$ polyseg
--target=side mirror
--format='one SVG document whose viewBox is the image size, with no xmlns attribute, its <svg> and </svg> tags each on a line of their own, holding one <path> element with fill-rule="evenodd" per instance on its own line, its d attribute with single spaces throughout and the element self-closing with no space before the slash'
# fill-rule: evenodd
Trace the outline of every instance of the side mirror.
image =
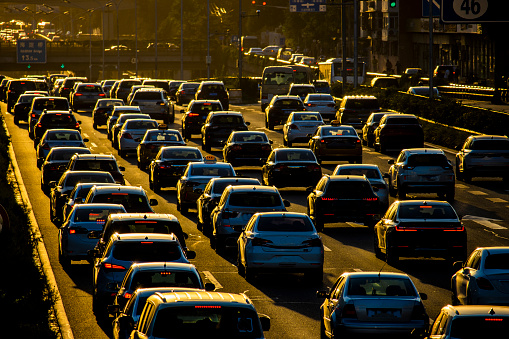
<svg viewBox="0 0 509 339">
<path fill-rule="evenodd" d="M 215 284 L 211 283 L 205 283 L 205 290 L 208 291 L 214 291 L 215 289 Z"/>
<path fill-rule="evenodd" d="M 158 205 L 158 201 L 155 199 L 150 199 L 150 206 L 156 206 Z"/>
<path fill-rule="evenodd" d="M 390 165 L 392 165 L 396 162 L 392 159 L 390 159 L 390 161 L 389 159 L 387 163 Z"/>
<path fill-rule="evenodd" d="M 125 171 L 126 170 L 124 166 L 119 166 L 119 170 L 121 171 Z"/>
<path fill-rule="evenodd" d="M 427 300 L 428 298 L 426 293 L 419 293 L 421 300 Z"/>
<path fill-rule="evenodd" d="M 185 110 L 180 110 L 180 113 L 184 114 L 185 112 Z"/>
<path fill-rule="evenodd" d="M 191 259 L 191 260 L 196 258 L 196 252 L 194 251 L 187 251 L 186 254 L 187 259 Z"/>
<path fill-rule="evenodd" d="M 270 329 L 270 317 L 269 317 L 266 315 L 260 314 L 259 317 L 263 332 L 264 331 L 269 331 Z"/>
<path fill-rule="evenodd" d="M 283 199 L 283 201 L 285 207 L 290 207 L 291 205 L 290 201 L 289 201 L 285 199 L 284 201 Z"/>
<path fill-rule="evenodd" d="M 82 123 L 82 121 L 81 120 L 76 121 L 79 122 L 77 123 L 81 125 Z"/>
<path fill-rule="evenodd" d="M 273 140 L 269 140 L 269 144 L 273 145 L 272 144 L 274 143 Z"/>
</svg>

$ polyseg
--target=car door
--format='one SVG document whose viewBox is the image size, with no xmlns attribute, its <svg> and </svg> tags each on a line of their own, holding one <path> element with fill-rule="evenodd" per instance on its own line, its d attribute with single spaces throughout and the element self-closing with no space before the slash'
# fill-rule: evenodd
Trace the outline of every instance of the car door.
<svg viewBox="0 0 509 339">
<path fill-rule="evenodd" d="M 266 163 L 262 168 L 262 181 L 268 180 L 269 177 L 272 176 L 272 170 L 274 166 L 275 162 L 275 151 L 273 151 L 268 158 Z"/>
<path fill-rule="evenodd" d="M 208 210 L 208 205 L 211 199 L 212 184 L 213 183 L 209 181 L 202 194 L 198 199 L 197 203 L 198 215 L 198 220 L 201 222 L 205 220 L 204 214 L 205 216 L 207 212 L 209 217 L 211 212 L 211 211 Z"/>
<path fill-rule="evenodd" d="M 406 152 L 402 151 L 398 157 L 396 161 L 390 168 L 389 172 L 391 183 L 393 187 L 398 188 L 398 177 L 401 169 L 405 162 L 407 158 Z"/>
<path fill-rule="evenodd" d="M 331 333 L 337 323 L 340 314 L 336 314 L 340 299 L 343 293 L 346 279 L 345 277 L 340 277 L 336 283 L 333 287 L 329 297 L 325 300 L 323 310 L 324 314 L 323 319 L 326 332 Z"/>
<path fill-rule="evenodd" d="M 393 204 L 387 211 L 385 215 L 376 226 L 375 231 L 377 235 L 377 240 L 379 249 L 386 249 L 386 241 L 387 229 L 393 225 L 396 216 L 397 206 L 396 204 Z"/>
<path fill-rule="evenodd" d="M 482 252 L 479 250 L 475 250 L 470 256 L 461 270 L 457 272 L 456 277 L 456 291 L 458 300 L 463 304 L 467 304 L 469 292 L 469 285 L 471 281 L 476 279 L 476 273 L 479 268 L 481 260 L 481 256 Z"/>
</svg>

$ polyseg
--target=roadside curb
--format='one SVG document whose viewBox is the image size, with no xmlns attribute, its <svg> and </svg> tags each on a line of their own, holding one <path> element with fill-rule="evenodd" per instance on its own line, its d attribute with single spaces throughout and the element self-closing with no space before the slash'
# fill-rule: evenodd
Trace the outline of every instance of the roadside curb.
<svg viewBox="0 0 509 339">
<path fill-rule="evenodd" d="M 30 223 L 30 232 L 34 240 L 38 240 L 35 247 L 33 249 L 33 254 L 36 260 L 40 262 L 43 273 L 50 289 L 56 296 L 56 301 L 53 307 L 56 318 L 62 339 L 74 339 L 71 327 L 68 319 L 65 310 L 55 277 L 51 265 L 47 251 L 36 219 L 22 178 L 13 148 L 11 143 L 9 143 L 8 148 L 9 156 L 11 163 L 11 167 L 14 172 L 21 198 L 29 214 L 28 215 Z M 4 118 L 3 121 L 3 125 L 7 135 L 10 139 L 10 134 L 8 130 Z"/>
</svg>

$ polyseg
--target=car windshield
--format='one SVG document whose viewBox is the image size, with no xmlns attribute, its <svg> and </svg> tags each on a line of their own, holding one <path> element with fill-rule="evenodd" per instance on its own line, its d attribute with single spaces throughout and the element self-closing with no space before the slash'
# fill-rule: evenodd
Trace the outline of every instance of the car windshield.
<svg viewBox="0 0 509 339">
<path fill-rule="evenodd" d="M 178 271 L 170 272 L 172 270 L 162 269 L 157 271 L 141 271 L 135 274 L 131 281 L 130 288 L 131 290 L 135 290 L 139 288 L 166 287 L 177 287 L 198 288 L 202 287 L 198 278 L 192 271 Z"/>
<path fill-rule="evenodd" d="M 107 220 L 108 215 L 116 213 L 122 213 L 124 210 L 120 208 L 98 208 L 90 209 L 78 209 L 74 215 L 74 222 L 90 222 L 103 223 Z M 87 192 L 91 189 L 89 188 L 81 191 Z"/>
<path fill-rule="evenodd" d="M 207 165 L 209 166 L 193 166 L 191 170 L 191 175 L 194 176 L 217 176 L 221 177 L 226 176 L 233 176 L 233 171 L 232 173 L 231 168 L 223 166 L 213 166 Z"/>
<path fill-rule="evenodd" d="M 323 119 L 321 119 L 319 114 L 294 114 L 294 118 L 293 116 L 294 121 L 320 121 Z"/>
<path fill-rule="evenodd" d="M 80 136 L 79 132 L 74 133 L 68 132 L 51 132 L 53 133 L 48 133 L 46 139 L 49 140 L 56 141 L 60 140 L 67 141 L 77 141 L 81 140 L 81 136 Z"/>
<path fill-rule="evenodd" d="M 380 107 L 377 99 L 348 99 L 345 105 L 345 108 L 350 109 L 377 109 Z"/>
<path fill-rule="evenodd" d="M 499 253 L 497 254 L 490 254 L 486 257 L 484 265 L 485 270 L 486 269 L 492 269 L 509 270 L 509 253 Z"/>
<path fill-rule="evenodd" d="M 329 198 L 352 199 L 356 199 L 369 198 L 373 197 L 373 192 L 370 183 L 365 181 L 355 181 L 341 180 L 339 181 L 331 181 L 327 186 L 325 195 Z"/>
<path fill-rule="evenodd" d="M 410 204 L 402 204 L 399 208 L 398 215 L 399 219 L 420 219 L 418 220 L 427 219 L 457 219 L 457 215 L 451 206 L 447 205 L 432 205 L 426 204 L 422 205 Z M 430 226 L 434 226 L 431 223 Z"/>
<path fill-rule="evenodd" d="M 269 216 L 261 216 L 257 226 L 257 231 L 276 232 L 313 232 L 314 228 L 311 221 L 307 218 L 303 217 L 290 217 L 285 216 L 281 217 Z"/>
<path fill-rule="evenodd" d="M 274 193 L 266 192 L 257 192 L 253 190 L 248 192 L 235 192 L 231 193 L 228 203 L 230 206 L 241 207 L 278 207 L 282 206 L 281 199 L 279 195 Z"/>
<path fill-rule="evenodd" d="M 490 338 L 497 339 L 507 338 L 506 336 L 509 331 L 509 317 L 506 316 L 502 317 L 495 315 L 489 315 L 488 310 L 485 315 L 474 316 L 456 317 L 453 319 L 450 330 L 450 338 L 473 339 L 481 338 L 488 335 Z"/>
<path fill-rule="evenodd" d="M 234 141 L 237 142 L 268 142 L 267 138 L 265 134 L 248 134 L 242 133 L 244 134 L 235 134 L 234 137 Z"/>
<path fill-rule="evenodd" d="M 325 127 L 321 129 L 322 135 L 323 136 L 355 136 L 356 134 L 355 130 L 350 128 L 332 127 Z"/>
<path fill-rule="evenodd" d="M 166 307 L 158 311 L 153 328 L 153 336 L 159 338 L 183 339 L 192 338 L 228 338 L 253 339 L 262 337 L 262 333 L 256 312 L 249 309 L 226 305 L 184 306 L 176 306 Z"/>
<path fill-rule="evenodd" d="M 145 241 L 139 242 L 128 241 L 117 243 L 115 246 L 112 254 L 115 259 L 124 261 L 143 262 L 155 262 L 174 261 L 180 259 L 182 255 L 179 246 L 177 242 Z"/>
<path fill-rule="evenodd" d="M 475 150 L 505 150 L 505 151 L 509 150 L 509 139 L 507 140 L 475 140 L 470 148 L 470 149 Z"/>
<path fill-rule="evenodd" d="M 311 161 L 315 162 L 317 160 L 316 159 L 312 151 L 302 150 L 303 151 L 295 150 L 282 150 L 276 153 L 276 160 L 279 161 Z"/>
<path fill-rule="evenodd" d="M 108 171 L 106 172 L 118 171 L 116 160 L 111 159 L 105 160 L 96 160 L 92 159 L 90 160 L 77 160 L 74 165 L 73 170 L 80 170 L 103 171 Z"/>
<path fill-rule="evenodd" d="M 201 154 L 199 150 L 177 150 L 169 148 L 168 149 L 164 149 L 162 155 L 161 159 L 188 159 L 193 160 L 200 159 L 202 158 Z"/>
<path fill-rule="evenodd" d="M 336 175 L 365 175 L 369 179 L 379 179 L 381 178 L 380 173 L 378 170 L 370 168 L 340 168 Z"/>
<path fill-rule="evenodd" d="M 376 297 L 385 296 L 411 296 L 415 297 L 416 293 L 409 279 L 386 277 L 380 277 L 351 277 L 348 282 L 347 294 L 350 296 L 372 296 Z M 368 309 L 368 316 L 374 316 L 369 314 L 370 311 Z M 370 312 L 377 312 L 374 309 Z"/>
<path fill-rule="evenodd" d="M 211 123 L 216 124 L 243 124 L 243 120 L 242 117 L 238 116 L 230 115 L 220 115 L 212 118 Z"/>
<path fill-rule="evenodd" d="M 170 132 L 159 131 L 157 132 L 153 132 L 148 135 L 147 136 L 146 140 L 151 141 L 181 141 L 182 139 L 178 133 Z"/>
<path fill-rule="evenodd" d="M 448 162 L 446 157 L 442 154 L 414 154 L 409 156 L 407 164 L 411 167 L 424 166 L 451 166 Z"/>
</svg>

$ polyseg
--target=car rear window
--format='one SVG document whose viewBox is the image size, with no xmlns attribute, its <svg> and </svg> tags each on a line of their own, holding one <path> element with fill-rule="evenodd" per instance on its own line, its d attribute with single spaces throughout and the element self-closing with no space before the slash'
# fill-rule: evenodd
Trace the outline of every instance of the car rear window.
<svg viewBox="0 0 509 339">
<path fill-rule="evenodd" d="M 286 109 L 297 108 L 301 108 L 303 105 L 301 101 L 300 100 L 292 99 L 286 99 L 282 100 L 276 100 L 274 104 L 275 107 L 278 107 Z"/>
<path fill-rule="evenodd" d="M 188 159 L 193 160 L 202 158 L 201 154 L 199 150 L 180 150 L 166 149 L 163 151 L 162 158 L 165 159 Z"/>
<path fill-rule="evenodd" d="M 326 189 L 325 196 L 328 198 L 353 199 L 360 199 L 374 196 L 371 186 L 369 182 L 363 181 L 355 181 L 341 180 L 339 181 L 330 181 Z"/>
<path fill-rule="evenodd" d="M 81 140 L 80 134 L 79 133 L 59 132 L 52 132 L 47 134 L 47 139 L 49 140 L 56 141 L 60 140 L 67 141 L 76 141 Z"/>
<path fill-rule="evenodd" d="M 420 219 L 418 220 L 427 219 L 457 219 L 457 216 L 452 207 L 447 205 L 428 205 L 404 204 L 399 207 L 398 215 L 399 219 Z"/>
<path fill-rule="evenodd" d="M 345 104 L 345 108 L 350 109 L 377 109 L 380 107 L 377 99 L 348 99 Z"/>
<path fill-rule="evenodd" d="M 201 92 L 224 92 L 225 90 L 224 86 L 219 84 L 217 85 L 206 85 L 202 86 Z"/>
<path fill-rule="evenodd" d="M 234 141 L 239 142 L 264 142 L 268 141 L 266 135 L 262 134 L 247 134 L 241 133 L 243 134 L 235 134 L 234 137 Z"/>
<path fill-rule="evenodd" d="M 126 210 L 126 211 L 131 213 L 136 212 L 147 212 L 150 208 L 146 197 L 142 194 L 122 192 L 113 192 L 115 193 L 98 194 L 93 197 L 93 203 L 101 203 L 122 204 Z"/>
<path fill-rule="evenodd" d="M 310 232 L 314 231 L 313 225 L 309 218 L 301 217 L 282 217 L 264 216 L 260 218 L 257 227 L 258 231 L 277 232 Z"/>
<path fill-rule="evenodd" d="M 70 160 L 71 157 L 75 154 L 89 154 L 92 152 L 91 151 L 87 149 L 79 150 L 74 150 L 76 149 L 70 150 L 66 150 L 60 151 L 55 149 L 55 150 L 51 152 L 51 157 L 48 159 L 57 161 L 62 160 Z"/>
<path fill-rule="evenodd" d="M 69 106 L 68 102 L 66 98 L 43 98 L 41 99 L 34 99 L 33 105 L 33 109 L 40 110 L 46 109 L 49 110 L 68 110 Z"/>
<path fill-rule="evenodd" d="M 198 288 L 202 287 L 198 278 L 194 272 L 186 271 L 177 271 L 171 272 L 171 270 L 161 270 L 155 271 L 141 271 L 136 273 L 132 279 L 129 287 L 131 290 L 135 290 L 139 288 L 166 287 L 177 287 Z"/>
<path fill-rule="evenodd" d="M 400 117 L 396 117 L 396 118 L 391 117 L 386 120 L 386 124 L 395 125 L 400 125 L 404 124 L 409 125 L 418 125 L 419 123 L 417 118 L 406 117 L 404 118 Z"/>
<path fill-rule="evenodd" d="M 279 161 L 316 161 L 316 159 L 312 151 L 297 151 L 287 150 L 283 150 L 276 153 L 276 160 Z"/>
<path fill-rule="evenodd" d="M 12 81 L 9 86 L 9 89 L 12 90 L 25 90 L 23 91 L 31 90 L 35 90 L 36 88 L 35 82 L 31 81 Z"/>
<path fill-rule="evenodd" d="M 219 115 L 221 116 L 216 116 L 212 118 L 211 122 L 215 124 L 241 124 L 244 122 L 243 121 L 242 117 L 238 116 L 228 115 Z"/>
<path fill-rule="evenodd" d="M 324 95 L 309 95 L 308 98 L 309 101 L 331 101 L 332 103 L 333 99 L 332 96 Z M 315 87 L 321 88 L 319 87 L 326 87 L 324 86 L 317 86 L 315 83 Z"/>
<path fill-rule="evenodd" d="M 98 107 L 103 107 L 120 106 L 124 106 L 124 104 L 122 101 L 112 100 L 103 100 L 98 102 Z"/>
<path fill-rule="evenodd" d="M 151 92 L 147 91 L 148 92 L 142 91 L 137 91 L 134 96 L 133 100 L 154 100 L 163 101 L 163 97 L 161 92 L 154 92 L 156 91 Z"/>
<path fill-rule="evenodd" d="M 215 181 L 213 189 L 213 193 L 217 194 L 221 194 L 227 186 L 250 185 L 256 185 L 260 184 L 253 181 L 255 180 L 239 180 L 235 179 L 235 181 L 225 180 L 219 181 Z"/>
<path fill-rule="evenodd" d="M 96 222 L 102 224 L 106 221 L 108 215 L 118 213 L 122 213 L 124 210 L 121 208 L 98 208 L 90 209 L 81 209 L 77 210 L 74 216 L 74 222 Z M 91 187 L 81 190 L 88 193 Z M 79 195 L 82 196 L 84 195 Z"/>
<path fill-rule="evenodd" d="M 205 115 L 212 111 L 218 111 L 222 110 L 222 107 L 220 103 L 194 103 L 190 109 L 189 112 L 194 113 L 201 113 L 205 112 Z"/>
<path fill-rule="evenodd" d="M 424 166 L 450 166 L 445 155 L 441 154 L 414 154 L 409 156 L 407 164 L 411 167 Z"/>
<path fill-rule="evenodd" d="M 230 206 L 241 207 L 278 207 L 282 206 L 281 199 L 279 195 L 274 193 L 264 192 L 257 192 L 253 190 L 248 192 L 235 192 L 231 193 L 229 199 L 228 203 Z"/>
<path fill-rule="evenodd" d="M 294 114 L 294 121 L 320 121 L 323 119 L 321 119 L 319 114 Z"/>
<path fill-rule="evenodd" d="M 476 150 L 509 150 L 509 140 L 475 140 L 472 144 L 471 148 L 469 149 Z"/>
<path fill-rule="evenodd" d="M 209 166 L 193 166 L 191 170 L 191 175 L 196 176 L 217 176 L 221 177 L 226 176 L 233 176 L 233 171 L 232 173 L 231 168 L 223 166 L 213 166 L 207 165 Z"/>
<path fill-rule="evenodd" d="M 356 135 L 356 133 L 354 129 L 350 128 L 327 127 L 321 129 L 322 133 L 322 136 L 339 136 L 352 135 L 352 136 Z"/>
<path fill-rule="evenodd" d="M 105 160 L 96 160 L 98 159 L 92 160 L 84 159 L 82 160 L 76 160 L 73 169 L 74 170 L 108 171 L 106 172 L 118 171 L 116 160 L 111 159 Z"/>
<path fill-rule="evenodd" d="M 450 338 L 473 339 L 481 338 L 487 336 L 495 338 L 503 338 L 509 331 L 509 317 L 503 316 L 491 315 L 486 310 L 486 314 L 475 316 L 455 317 L 453 320 L 451 325 Z M 492 336 L 488 334 L 492 332 Z M 500 335 L 495 335 L 496 332 Z"/>
<path fill-rule="evenodd" d="M 153 129 L 158 127 L 158 125 L 156 121 L 130 121 L 128 120 L 125 127 L 127 129 L 138 129 L 142 130 Z"/>
<path fill-rule="evenodd" d="M 335 175 L 366 175 L 367 178 L 375 179 L 379 179 L 381 178 L 380 173 L 378 170 L 369 168 L 345 168 L 341 169 L 341 167 L 337 174 Z"/>
<path fill-rule="evenodd" d="M 484 267 L 486 269 L 497 269 L 508 270 L 509 268 L 509 253 L 502 253 L 498 254 L 491 254 L 487 256 L 485 260 Z"/>
<path fill-rule="evenodd" d="M 69 114 L 46 114 L 41 117 L 41 118 L 40 122 L 45 124 L 49 123 L 62 124 L 71 124 L 75 122 L 76 120 L 73 115 Z"/>
<path fill-rule="evenodd" d="M 357 295 L 378 297 L 383 296 L 416 296 L 415 290 L 409 280 L 409 279 L 378 277 L 353 277 L 349 279 L 347 294 L 350 295 Z M 370 310 L 367 308 L 368 316 L 375 316 L 369 314 Z M 376 310 L 371 310 L 371 312 L 376 312 Z"/>
<path fill-rule="evenodd" d="M 159 132 L 153 132 L 148 135 L 147 136 L 145 140 L 148 141 L 180 141 L 182 140 L 181 136 L 177 133 L 173 132 L 157 131 Z"/>
<path fill-rule="evenodd" d="M 95 182 L 100 183 L 115 183 L 113 178 L 109 173 L 105 174 L 101 173 L 93 174 L 86 174 L 76 173 L 75 175 L 71 174 L 67 176 L 62 178 L 61 181 L 66 180 L 61 184 L 59 183 L 60 186 L 70 187 L 74 187 L 78 183 L 91 183 Z M 62 184 L 65 182 L 65 185 Z"/>
<path fill-rule="evenodd" d="M 80 86 L 77 90 L 77 92 L 90 93 L 102 93 L 103 91 L 101 87 L 100 86 L 90 85 L 83 85 L 85 86 Z"/>
<path fill-rule="evenodd" d="M 146 240 L 148 241 L 136 242 L 129 241 L 117 243 L 114 248 L 112 254 L 115 259 L 125 261 L 148 262 L 174 261 L 181 258 L 182 254 L 179 246 L 177 242 L 168 242 L 154 241 Z"/>
</svg>

